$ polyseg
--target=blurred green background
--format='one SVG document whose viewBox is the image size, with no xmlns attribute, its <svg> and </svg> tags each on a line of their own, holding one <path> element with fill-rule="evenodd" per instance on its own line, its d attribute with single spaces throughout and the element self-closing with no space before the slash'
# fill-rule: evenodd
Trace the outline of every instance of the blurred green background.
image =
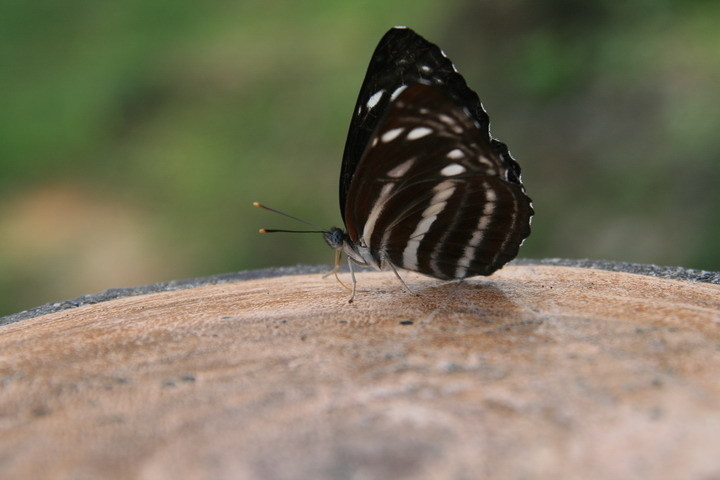
<svg viewBox="0 0 720 480">
<path fill-rule="evenodd" d="M 522 0 L 302 2 L 121 0 L 113 2 L 3 0 L 0 11 L 0 315 L 105 289 L 279 265 L 332 262 L 332 254 L 318 235 L 257 235 L 258 227 L 294 227 L 289 220 L 250 207 L 257 200 L 323 225 L 339 225 L 337 182 L 347 126 L 370 55 L 383 33 L 394 24 L 407 24 L 445 50 L 481 98 L 493 121 L 493 135 L 506 142 L 523 169 L 523 179 L 538 212 L 521 256 L 606 259 L 720 270 L 720 161 L 720 2 L 644 0 L 617 1 Z"/>
</svg>

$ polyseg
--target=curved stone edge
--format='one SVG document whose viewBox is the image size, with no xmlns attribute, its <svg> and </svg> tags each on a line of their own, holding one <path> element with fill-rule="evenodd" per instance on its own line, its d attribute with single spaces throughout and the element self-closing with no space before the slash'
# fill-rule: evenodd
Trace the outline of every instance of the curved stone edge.
<svg viewBox="0 0 720 480">
<path fill-rule="evenodd" d="M 210 276 L 156 283 L 148 285 L 124 288 L 114 288 L 64 301 L 49 303 L 0 318 L 0 327 L 23 320 L 82 306 L 120 298 L 153 293 L 186 289 L 202 286 L 290 275 L 329 273 L 331 267 L 327 265 L 297 265 L 286 267 L 279 267 L 222 274 Z M 549 258 L 547 259 L 516 259 L 508 265 L 530 266 L 535 265 L 576 267 L 637 274 L 661 278 L 715 284 L 720 284 L 720 272 L 662 266 L 600 260 Z"/>
<path fill-rule="evenodd" d="M 720 285 L 720 272 L 684 268 L 675 266 L 662 266 L 650 264 L 639 264 L 623 262 L 601 260 L 577 259 L 547 258 L 549 259 L 517 259 L 510 263 L 510 265 L 541 265 L 574 267 L 596 269 L 617 272 L 631 273 L 661 278 L 706 283 L 716 284 Z"/>
<path fill-rule="evenodd" d="M 167 291 L 172 291 L 192 288 L 201 286 L 283 276 L 328 272 L 330 268 L 324 265 L 298 265 L 286 267 L 278 267 L 221 274 L 211 276 L 177 280 L 133 287 L 111 288 L 97 293 L 85 295 L 72 299 L 59 302 L 52 302 L 20 312 L 0 317 L 0 327 L 15 322 L 86 305 L 127 297 Z"/>
</svg>

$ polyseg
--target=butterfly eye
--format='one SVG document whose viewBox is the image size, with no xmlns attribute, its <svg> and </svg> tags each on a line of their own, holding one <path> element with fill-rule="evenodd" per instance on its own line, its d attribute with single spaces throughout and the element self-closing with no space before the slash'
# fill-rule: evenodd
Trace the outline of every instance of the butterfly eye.
<svg viewBox="0 0 720 480">
<path fill-rule="evenodd" d="M 332 227 L 329 231 L 323 233 L 323 237 L 326 243 L 332 248 L 336 250 L 343 248 L 345 234 L 342 230 L 336 227 Z"/>
</svg>

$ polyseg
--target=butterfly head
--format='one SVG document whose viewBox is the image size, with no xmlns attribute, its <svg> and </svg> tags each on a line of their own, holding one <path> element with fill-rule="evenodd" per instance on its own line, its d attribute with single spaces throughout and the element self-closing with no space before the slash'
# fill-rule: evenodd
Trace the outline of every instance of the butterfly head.
<svg viewBox="0 0 720 480">
<path fill-rule="evenodd" d="M 330 230 L 323 232 L 323 237 L 325 241 L 329 246 L 335 250 L 342 250 L 347 240 L 347 234 L 341 229 L 337 227 L 332 227 Z"/>
</svg>

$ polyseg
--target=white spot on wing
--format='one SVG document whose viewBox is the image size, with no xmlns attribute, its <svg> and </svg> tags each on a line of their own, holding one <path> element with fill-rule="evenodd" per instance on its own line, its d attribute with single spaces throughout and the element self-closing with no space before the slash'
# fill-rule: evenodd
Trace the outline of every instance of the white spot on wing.
<svg viewBox="0 0 720 480">
<path fill-rule="evenodd" d="M 436 193 L 430 203 L 443 202 L 452 196 L 456 188 L 455 183 L 451 181 L 447 181 L 439 184 L 433 189 Z"/>
<path fill-rule="evenodd" d="M 395 89 L 391 95 L 390 100 L 393 101 L 407 88 L 407 85 L 401 85 L 401 86 Z"/>
<path fill-rule="evenodd" d="M 382 189 L 368 216 L 368 218 L 363 228 L 363 239 L 367 242 L 369 242 L 373 232 L 376 222 L 383 210 L 388 197 L 395 184 L 396 183 L 387 183 Z"/>
<path fill-rule="evenodd" d="M 455 163 L 451 163 L 442 169 L 440 173 L 444 176 L 452 176 L 461 174 L 465 172 L 466 168 L 459 164 Z"/>
<path fill-rule="evenodd" d="M 388 131 L 382 134 L 380 138 L 383 143 L 387 143 L 395 139 L 401 134 L 404 129 L 402 128 L 396 128 L 394 129 L 388 130 Z"/>
<path fill-rule="evenodd" d="M 439 202 L 438 204 L 432 205 L 426 209 L 423 213 L 423 216 L 426 217 L 436 216 L 440 213 L 442 212 L 446 205 L 446 202 Z"/>
<path fill-rule="evenodd" d="M 434 131 L 430 128 L 426 127 L 416 127 L 408 133 L 406 138 L 409 140 L 415 140 L 431 134 Z"/>
<path fill-rule="evenodd" d="M 482 155 L 481 154 L 478 158 L 478 162 L 489 166 L 494 167 L 494 165 L 486 156 Z"/>
<path fill-rule="evenodd" d="M 437 215 L 431 215 L 422 219 L 417 226 L 413 236 L 423 236 L 427 233 L 434 222 L 437 218 Z M 437 206 L 441 206 L 440 211 L 444 208 L 446 204 L 444 202 L 430 207 L 422 214 L 425 215 L 428 210 L 433 209 L 433 211 L 438 210 Z"/>
<path fill-rule="evenodd" d="M 456 148 L 447 153 L 447 158 L 455 160 L 459 159 L 464 158 L 465 154 L 464 153 L 461 149 Z"/>
<path fill-rule="evenodd" d="M 394 178 L 398 178 L 403 176 L 412 166 L 415 162 L 415 158 L 411 158 L 398 165 L 389 171 L 387 175 Z"/>
<path fill-rule="evenodd" d="M 432 70 L 430 66 L 426 65 L 422 65 L 420 68 L 421 71 L 425 73 L 429 73 Z"/>
<path fill-rule="evenodd" d="M 417 257 L 417 250 L 421 239 L 410 239 L 407 243 L 405 248 L 403 252 L 403 260 L 402 267 L 409 270 L 417 270 L 418 266 Z"/>
<path fill-rule="evenodd" d="M 489 219 L 492 215 L 495 209 L 495 205 L 494 201 L 490 200 L 490 195 L 486 195 L 486 199 L 487 203 L 484 205 L 483 210 L 483 214 L 486 218 L 487 217 L 489 223 Z"/>
<path fill-rule="evenodd" d="M 379 91 L 373 94 L 368 100 L 366 104 L 367 108 L 370 109 L 374 108 L 378 103 L 382 97 L 384 93 L 384 90 L 379 90 Z"/>
</svg>

